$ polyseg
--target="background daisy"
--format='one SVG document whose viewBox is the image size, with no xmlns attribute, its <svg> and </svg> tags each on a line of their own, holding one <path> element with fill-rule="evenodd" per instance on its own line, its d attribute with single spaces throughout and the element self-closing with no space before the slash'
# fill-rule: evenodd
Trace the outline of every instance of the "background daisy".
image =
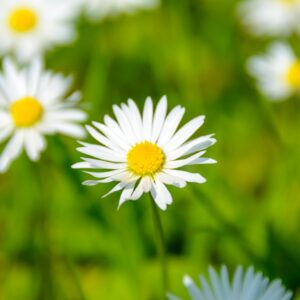
<svg viewBox="0 0 300 300">
<path fill-rule="evenodd" d="M 203 183 L 207 180 L 199 174 L 178 170 L 184 166 L 216 163 L 213 159 L 203 157 L 205 150 L 217 141 L 211 135 L 203 136 L 190 140 L 191 136 L 203 125 L 205 117 L 201 116 L 195 118 L 179 129 L 178 128 L 185 111 L 183 107 L 177 106 L 167 115 L 167 100 L 164 96 L 154 110 L 151 98 L 147 98 L 142 115 L 133 100 L 129 100 L 127 104 L 123 103 L 119 106 L 114 105 L 113 109 L 116 120 L 108 116 L 104 116 L 104 123 L 93 122 L 93 126 L 87 126 L 87 130 L 99 144 L 90 144 L 81 142 L 82 146 L 76 150 L 94 159 L 83 157 L 84 162 L 76 164 L 74 168 L 107 170 L 111 171 L 86 172 L 97 178 L 84 183 L 90 185 L 117 181 L 118 183 L 108 194 L 122 190 L 119 206 L 127 200 L 138 200 L 143 193 L 150 192 L 157 205 L 164 210 L 172 203 L 172 197 L 165 185 L 173 185 L 181 188 L 185 186 L 187 182 Z"/>
<path fill-rule="evenodd" d="M 249 73 L 257 79 L 257 86 L 262 92 L 272 100 L 276 101 L 286 99 L 295 93 L 300 91 L 300 60 L 296 57 L 291 48 L 287 44 L 279 43 L 274 43 L 269 48 L 266 54 L 253 57 L 249 59 L 247 66 Z"/>
<path fill-rule="evenodd" d="M 183 282 L 192 300 L 268 300 L 288 300 L 292 298 L 292 293 L 287 291 L 280 280 L 271 281 L 260 272 L 255 272 L 253 267 L 249 267 L 245 272 L 242 267 L 238 267 L 235 272 L 232 282 L 230 281 L 227 267 L 223 266 L 219 275 L 213 268 L 209 268 L 209 282 L 201 275 L 199 277 L 201 285 L 199 288 L 189 276 L 184 277 Z M 177 296 L 169 295 L 169 300 L 180 300 Z"/>
<path fill-rule="evenodd" d="M 28 67 L 18 69 L 10 60 L 6 59 L 3 64 L 3 72 L 0 76 L 0 142 L 10 139 L 0 156 L 0 172 L 6 171 L 12 161 L 25 149 L 29 158 L 34 161 L 38 160 L 41 152 L 45 149 L 46 145 L 44 135 L 51 134 L 60 133 L 75 137 L 84 137 L 84 129 L 77 123 L 86 119 L 86 114 L 82 111 L 74 107 L 75 105 L 74 100 L 78 100 L 78 93 L 75 93 L 66 98 L 72 82 L 71 77 L 64 77 L 60 74 L 54 74 L 44 70 L 40 60 L 36 60 Z"/>
<path fill-rule="evenodd" d="M 91 19 L 95 20 L 99 20 L 105 17 L 109 16 L 113 16 L 122 13 L 132 13 L 140 9 L 147 9 L 152 8 L 158 5 L 159 0 L 82 0 L 82 4 L 88 15 Z"/>
<path fill-rule="evenodd" d="M 239 9 L 241 20 L 253 34 L 258 35 L 267 35 L 271 36 L 278 35 L 287 35 L 292 33 L 293 31 L 300 32 L 300 26 L 299 22 L 300 12 L 300 0 L 245 0 L 240 4 Z"/>
<path fill-rule="evenodd" d="M 19 60 L 27 61 L 37 55 L 43 54 L 46 50 L 50 49 L 54 46 L 60 45 L 72 42 L 76 35 L 74 28 L 74 18 L 78 12 L 78 5 L 77 1 L 67 0 L 62 1 L 58 0 L 1 0 L 0 13 L 0 54 L 14 53 Z"/>
</svg>

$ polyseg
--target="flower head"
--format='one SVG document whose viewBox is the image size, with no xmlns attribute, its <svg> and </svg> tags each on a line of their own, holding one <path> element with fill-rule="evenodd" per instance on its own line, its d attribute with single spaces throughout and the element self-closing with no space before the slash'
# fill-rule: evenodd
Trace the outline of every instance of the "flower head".
<svg viewBox="0 0 300 300">
<path fill-rule="evenodd" d="M 285 36 L 290 34 L 295 31 L 300 33 L 299 16 L 300 18 L 300 0 L 245 0 L 240 4 L 239 11 L 242 21 L 252 33 L 256 35 L 279 36 Z"/>
<path fill-rule="evenodd" d="M 89 17 L 93 20 L 99 20 L 109 16 L 113 16 L 122 13 L 133 13 L 137 10 L 142 9 L 149 9 L 154 7 L 158 5 L 159 0 L 82 0 L 82 3 Z"/>
<path fill-rule="evenodd" d="M 253 267 L 249 267 L 245 272 L 242 267 L 238 267 L 236 270 L 232 281 L 230 281 L 227 268 L 224 265 L 221 269 L 221 273 L 219 274 L 212 268 L 209 269 L 209 283 L 201 274 L 199 277 L 201 285 L 200 289 L 188 275 L 184 277 L 183 282 L 192 300 L 268 300 L 290 300 L 292 296 L 291 292 L 287 291 L 280 280 L 271 281 L 260 272 L 255 272 Z M 168 297 L 171 300 L 180 300 L 179 298 L 170 294 Z"/>
<path fill-rule="evenodd" d="M 43 136 L 49 134 L 60 133 L 75 137 L 83 137 L 85 132 L 81 126 L 76 123 L 86 120 L 86 114 L 81 110 L 74 108 L 76 98 L 78 98 L 78 93 L 71 94 L 69 97 L 66 97 L 72 81 L 70 77 L 64 77 L 60 74 L 54 74 L 43 70 L 42 62 L 38 60 L 33 61 L 30 66 L 19 69 L 9 60 L 5 59 L 3 63 L 3 72 L 0 76 L 0 143 L 11 137 L 4 150 L 0 155 L 0 172 L 6 171 L 10 164 L 21 152 L 24 149 L 31 160 L 35 161 L 39 159 L 40 154 L 45 148 L 46 142 Z"/>
<path fill-rule="evenodd" d="M 75 38 L 74 22 L 74 18 L 78 13 L 78 1 L 68 0 L 61 1 L 57 0 L 1 0 L 0 21 L 0 54 L 14 53 L 20 61 L 28 61 L 32 58 L 38 55 L 42 55 L 45 51 L 55 46 L 71 42 Z"/>
<path fill-rule="evenodd" d="M 98 145 L 81 142 L 82 146 L 77 151 L 94 158 L 84 157 L 83 161 L 73 166 L 74 168 L 91 169 L 100 169 L 96 172 L 86 172 L 97 179 L 84 182 L 88 185 L 95 185 L 99 183 L 119 182 L 108 194 L 122 190 L 119 206 L 127 200 L 138 200 L 143 193 L 151 192 L 156 203 L 161 209 L 165 210 L 168 204 L 172 204 L 172 197 L 166 186 L 170 184 L 182 188 L 189 182 L 203 183 L 206 181 L 201 175 L 184 171 L 178 169 L 184 166 L 215 163 L 212 159 L 203 157 L 206 148 L 214 144 L 216 140 L 209 135 L 189 140 L 192 135 L 197 131 L 204 122 L 204 116 L 197 117 L 186 124 L 181 129 L 177 130 L 185 111 L 181 106 L 177 106 L 167 115 L 167 100 L 164 96 L 154 110 L 151 98 L 147 98 L 142 114 L 133 100 L 129 100 L 127 104 L 122 103 L 120 107 L 114 104 L 113 109 L 116 120 L 108 116 L 104 116 L 104 123 L 93 122 L 94 127 L 87 125 L 87 130 L 98 143 Z M 102 171 L 106 169 L 111 171 Z"/>
<path fill-rule="evenodd" d="M 248 70 L 250 74 L 257 78 L 258 84 L 258 88 L 267 96 L 272 100 L 277 101 L 285 99 L 289 97 L 295 93 L 300 91 L 300 59 L 296 57 L 291 49 L 288 45 L 281 43 L 275 43 L 270 46 L 267 54 L 253 57 L 249 59 L 248 66 Z"/>
</svg>

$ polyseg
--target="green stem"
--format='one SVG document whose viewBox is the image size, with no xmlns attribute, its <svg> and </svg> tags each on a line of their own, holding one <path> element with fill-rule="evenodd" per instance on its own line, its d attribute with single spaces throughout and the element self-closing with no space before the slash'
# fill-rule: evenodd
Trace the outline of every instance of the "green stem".
<svg viewBox="0 0 300 300">
<path fill-rule="evenodd" d="M 167 259 L 166 246 L 164 234 L 160 216 L 158 208 L 155 202 L 151 196 L 150 195 L 151 206 L 152 204 L 153 217 L 154 225 L 156 233 L 156 237 L 158 246 L 157 245 L 159 256 L 160 256 L 162 277 L 163 297 L 164 298 L 165 298 L 168 291 L 168 276 Z"/>
<path fill-rule="evenodd" d="M 39 196 L 38 200 L 39 210 L 38 209 L 39 217 L 39 226 L 41 241 L 41 246 L 39 258 L 41 282 L 41 288 L 39 296 L 39 299 L 53 299 L 53 288 L 52 265 L 52 256 L 50 244 L 50 240 L 48 226 L 48 213 L 50 201 L 49 201 L 45 179 L 45 174 L 41 165 L 39 163 L 34 166 L 36 178 L 36 182 L 38 183 L 39 187 Z"/>
<path fill-rule="evenodd" d="M 267 100 L 260 97 L 258 97 L 258 101 L 267 127 L 277 140 L 278 143 L 283 149 L 285 145 L 285 142 L 280 129 L 278 125 L 276 119 L 276 115 L 275 117 L 274 112 L 270 104 Z"/>
<path fill-rule="evenodd" d="M 227 220 L 217 207 L 215 206 L 212 198 L 207 194 L 202 191 L 201 191 L 195 187 L 191 189 L 194 196 L 201 205 L 203 205 L 212 216 L 221 224 L 223 229 L 233 237 L 235 237 L 237 242 L 238 242 L 241 247 L 253 261 L 256 261 L 256 263 L 260 263 L 261 259 L 257 256 L 249 246 L 249 245 L 244 235 L 238 226 L 231 222 Z"/>
</svg>

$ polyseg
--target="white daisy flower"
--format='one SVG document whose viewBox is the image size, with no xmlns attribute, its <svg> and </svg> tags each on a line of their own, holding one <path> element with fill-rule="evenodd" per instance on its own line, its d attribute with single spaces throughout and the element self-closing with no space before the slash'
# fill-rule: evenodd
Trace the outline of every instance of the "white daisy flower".
<svg viewBox="0 0 300 300">
<path fill-rule="evenodd" d="M 28 61 L 32 58 L 38 55 L 42 55 L 47 50 L 54 46 L 68 43 L 73 41 L 76 35 L 74 28 L 74 22 L 73 18 L 78 14 L 78 3 L 76 6 L 76 1 L 68 0 L 1 0 L 0 19 L 0 54 L 4 54 L 13 53 L 21 61 Z"/>
<path fill-rule="evenodd" d="M 162 97 L 155 110 L 151 98 L 147 98 L 142 114 L 133 100 L 128 100 L 128 104 L 114 105 L 113 109 L 116 120 L 106 115 L 103 123 L 93 122 L 94 127 L 87 125 L 87 130 L 99 144 L 90 144 L 81 142 L 82 146 L 77 151 L 94 158 L 82 157 L 84 161 L 73 166 L 74 168 L 91 169 L 99 169 L 99 172 L 86 172 L 97 179 L 84 182 L 88 185 L 95 185 L 99 183 L 119 182 L 108 194 L 122 190 L 119 207 L 127 200 L 137 200 L 145 193 L 150 192 L 157 205 L 164 211 L 172 201 L 172 197 L 166 186 L 170 184 L 181 188 L 185 186 L 187 182 L 204 183 L 206 179 L 199 174 L 176 170 L 186 165 L 209 164 L 216 162 L 212 159 L 203 157 L 206 149 L 217 141 L 210 135 L 204 136 L 189 140 L 192 135 L 199 129 L 204 122 L 205 116 L 200 116 L 195 118 L 178 130 L 177 129 L 185 111 L 183 107 L 177 106 L 167 115 L 167 97 Z M 110 171 L 101 171 L 105 169 Z"/>
<path fill-rule="evenodd" d="M 239 7 L 239 11 L 242 21 L 254 35 L 262 35 L 273 36 L 280 35 L 285 36 L 290 34 L 294 31 L 300 33 L 300 25 L 299 21 L 300 15 L 300 0 L 246 0 L 241 3 Z"/>
<path fill-rule="evenodd" d="M 288 45 L 281 43 L 275 43 L 270 46 L 267 54 L 253 57 L 249 59 L 247 67 L 250 74 L 254 76 L 257 80 L 257 86 L 262 92 L 272 100 L 277 101 L 285 99 L 300 91 L 300 59 L 296 57 L 292 50 Z"/>
<path fill-rule="evenodd" d="M 82 0 L 82 3 L 90 19 L 95 20 L 100 20 L 106 17 L 113 16 L 117 15 L 121 13 L 129 13 L 129 14 L 133 13 L 137 10 L 144 9 L 150 9 L 155 7 L 159 4 L 159 0 Z"/>
<path fill-rule="evenodd" d="M 271 281 L 260 272 L 256 273 L 253 267 L 249 267 L 245 272 L 242 267 L 238 267 L 236 270 L 232 281 L 230 281 L 227 268 L 223 265 L 220 276 L 213 268 L 209 268 L 209 283 L 201 274 L 199 278 L 201 285 L 200 289 L 188 275 L 184 277 L 183 282 L 192 300 L 268 300 L 290 300 L 292 297 L 292 293 L 286 290 L 280 280 Z M 169 300 L 180 300 L 180 298 L 170 294 L 168 296 Z"/>
<path fill-rule="evenodd" d="M 86 131 L 77 123 L 86 119 L 86 114 L 81 110 L 74 108 L 75 103 L 81 96 L 77 93 L 71 94 L 69 97 L 65 98 L 72 82 L 71 77 L 64 77 L 60 74 L 55 74 L 44 71 L 40 60 L 36 60 L 29 66 L 19 70 L 11 61 L 6 59 L 3 63 L 3 73 L 0 73 L 0 143 L 11 137 L 0 156 L 0 172 L 6 171 L 13 160 L 25 149 L 28 156 L 32 161 L 37 161 L 46 146 L 44 135 L 58 133 L 65 134 L 76 138 L 84 137 Z"/>
</svg>

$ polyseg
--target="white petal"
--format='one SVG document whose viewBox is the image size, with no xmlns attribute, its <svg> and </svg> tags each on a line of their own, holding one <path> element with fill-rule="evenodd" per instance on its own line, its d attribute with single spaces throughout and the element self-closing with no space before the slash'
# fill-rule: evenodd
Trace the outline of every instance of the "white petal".
<svg viewBox="0 0 300 300">
<path fill-rule="evenodd" d="M 123 103 L 122 102 L 121 106 L 125 116 L 130 126 L 133 133 L 134 139 L 135 142 L 139 142 L 141 138 L 141 129 L 143 128 L 137 126 L 136 119 L 136 113 L 129 108 L 130 107 Z"/>
<path fill-rule="evenodd" d="M 131 109 L 133 117 L 135 118 L 131 121 L 136 125 L 134 126 L 137 132 L 137 133 L 139 140 L 142 140 L 143 128 L 142 122 L 142 118 L 139 110 L 137 106 L 133 100 L 131 99 L 129 99 L 128 102 L 129 108 Z"/>
<path fill-rule="evenodd" d="M 44 139 L 40 134 L 33 130 L 30 130 L 25 133 L 24 144 L 28 156 L 32 161 L 36 161 L 39 160 L 40 156 L 40 152 L 44 150 L 46 145 L 46 143 Z"/>
<path fill-rule="evenodd" d="M 161 181 L 157 181 L 152 183 L 152 186 L 150 191 L 153 198 L 158 207 L 163 210 L 166 210 L 167 206 L 167 205 L 172 203 L 172 197 L 170 193 L 163 183 L 159 182 Z"/>
<path fill-rule="evenodd" d="M 96 178 L 100 178 L 99 179 L 108 177 L 112 177 L 124 172 L 126 170 L 112 170 L 114 171 L 98 172 L 92 172 L 86 171 L 86 173 Z"/>
<path fill-rule="evenodd" d="M 73 109 L 65 109 L 52 112 L 48 112 L 51 118 L 61 121 L 81 122 L 85 121 L 87 118 L 87 116 L 85 112 L 81 110 L 72 108 Z"/>
<path fill-rule="evenodd" d="M 211 267 L 209 268 L 209 272 L 211 283 L 211 285 L 214 287 L 213 290 L 215 297 L 215 299 L 222 299 L 224 296 L 222 292 L 222 285 L 219 279 L 219 277 L 215 270 Z"/>
<path fill-rule="evenodd" d="M 204 299 L 202 294 L 201 292 L 195 284 L 193 280 L 187 275 L 185 275 L 183 279 L 183 282 L 189 293 L 192 298 L 192 299 L 203 300 L 207 300 L 205 299 Z"/>
<path fill-rule="evenodd" d="M 232 287 L 233 292 L 232 295 L 233 299 L 239 299 L 240 297 L 242 287 L 243 275 L 243 269 L 240 265 L 236 270 L 234 275 Z"/>
<path fill-rule="evenodd" d="M 176 106 L 168 115 L 166 119 L 159 138 L 157 144 L 161 147 L 165 146 L 169 141 L 172 137 L 176 130 L 184 114 L 185 110 L 185 109 L 179 106 Z"/>
<path fill-rule="evenodd" d="M 125 183 L 121 182 L 119 183 L 112 188 L 108 193 L 102 196 L 102 198 L 104 198 L 111 194 L 121 190 L 127 186 L 128 184 L 129 183 Z"/>
<path fill-rule="evenodd" d="M 185 181 L 190 182 L 199 183 L 201 184 L 206 182 L 206 179 L 202 176 L 200 174 L 187 172 L 186 171 L 176 170 L 165 170 L 165 174 L 166 173 L 173 176 L 178 177 Z"/>
<path fill-rule="evenodd" d="M 74 169 L 90 169 L 95 167 L 88 162 L 84 161 L 85 162 L 81 162 L 73 164 L 72 167 Z"/>
<path fill-rule="evenodd" d="M 8 138 L 13 132 L 14 129 L 13 126 L 7 126 L 5 127 L 0 129 L 0 142 L 2 142 Z"/>
<path fill-rule="evenodd" d="M 206 280 L 203 276 L 199 276 L 199 279 L 201 283 L 202 291 L 205 300 L 208 299 L 215 299 L 214 295 L 213 294 L 212 290 L 210 286 Z"/>
<path fill-rule="evenodd" d="M 144 192 L 145 185 L 147 185 L 147 182 L 144 181 L 148 181 L 147 180 L 145 176 L 144 178 L 142 178 L 135 188 L 130 198 L 130 200 L 136 200 L 140 198 Z"/>
<path fill-rule="evenodd" d="M 76 149 L 80 152 L 99 159 L 107 161 L 116 162 L 126 162 L 126 156 L 120 153 L 111 150 L 111 149 L 104 147 L 96 145 L 81 142 L 84 146 L 85 147 L 80 147 Z"/>
<path fill-rule="evenodd" d="M 19 156 L 23 148 L 24 134 L 25 133 L 21 130 L 17 131 L 6 146 L 3 152 L 0 157 L 0 172 L 5 172 L 8 168 L 11 162 L 18 156 Z"/>
<path fill-rule="evenodd" d="M 180 147 L 171 152 L 167 153 L 167 158 L 169 161 L 174 160 L 183 156 L 185 156 L 192 153 L 203 150 L 215 144 L 216 143 L 216 139 L 210 137 L 213 135 L 209 135 L 207 136 L 203 136 L 190 141 L 184 144 Z"/>
<path fill-rule="evenodd" d="M 128 200 L 130 200 L 130 197 L 132 193 L 134 188 L 134 184 L 132 183 L 131 183 L 127 185 L 124 189 L 121 195 L 118 206 L 118 210 L 120 208 L 122 204 Z"/>
<path fill-rule="evenodd" d="M 180 300 L 182 299 L 170 293 L 167 293 L 167 296 L 168 300 Z"/>
<path fill-rule="evenodd" d="M 96 122 L 92 122 L 94 126 L 98 129 L 113 143 L 121 148 L 126 151 L 130 148 L 133 143 L 129 141 L 121 130 L 118 124 L 112 119 L 108 116 L 105 116 L 104 120 L 106 125 Z"/>
<path fill-rule="evenodd" d="M 201 151 L 187 158 L 179 160 L 169 161 L 166 162 L 165 167 L 167 169 L 174 169 L 182 167 L 182 166 L 194 164 L 193 162 L 205 153 L 205 151 Z"/>
<path fill-rule="evenodd" d="M 162 172 L 158 174 L 157 174 L 155 178 L 163 183 L 168 185 L 172 185 L 177 187 L 182 188 L 186 186 L 186 181 L 178 177 L 167 174 L 163 172 Z"/>
<path fill-rule="evenodd" d="M 196 118 L 195 118 L 182 127 L 172 138 L 164 147 L 165 151 L 168 152 L 173 150 L 180 146 L 186 141 L 201 127 L 204 122 L 205 116 L 200 116 Z"/>
<path fill-rule="evenodd" d="M 231 299 L 231 286 L 229 278 L 228 270 L 226 266 L 222 266 L 221 271 L 221 279 L 220 279 L 222 287 L 223 294 L 225 298 L 230 299 Z"/>
<path fill-rule="evenodd" d="M 133 143 L 135 143 L 136 139 L 136 138 L 134 135 L 134 133 L 130 124 L 124 112 L 116 105 L 114 105 L 113 108 L 114 113 L 118 121 L 119 126 L 123 133 L 123 135 L 125 135 L 127 139 L 131 141 Z"/>
<path fill-rule="evenodd" d="M 28 71 L 27 78 L 27 91 L 28 95 L 32 96 L 36 96 L 36 92 L 37 92 L 40 79 L 42 74 L 43 64 L 41 60 L 39 59 L 34 59 L 31 64 L 27 70 Z"/>
<path fill-rule="evenodd" d="M 142 181 L 142 186 L 144 193 L 148 193 L 150 190 L 152 185 L 152 181 L 150 177 L 146 176 L 148 177 L 143 177 L 141 183 Z"/>
<path fill-rule="evenodd" d="M 77 138 L 84 138 L 86 134 L 85 131 L 82 126 L 76 124 L 64 122 L 59 122 L 55 125 L 54 123 L 55 130 L 60 133 L 65 134 L 65 135 Z"/>
<path fill-rule="evenodd" d="M 111 140 L 105 137 L 99 132 L 92 127 L 87 125 L 86 128 L 92 137 L 98 141 L 98 142 L 115 151 L 120 152 L 121 152 L 121 150 L 118 144 L 113 143 Z"/>
<path fill-rule="evenodd" d="M 151 139 L 153 120 L 153 105 L 152 100 L 149 96 L 146 100 L 143 112 L 143 135 L 144 139 L 149 141 Z"/>
<path fill-rule="evenodd" d="M 166 96 L 163 96 L 159 102 L 156 108 L 155 115 L 154 113 L 153 126 L 151 140 L 153 143 L 157 143 L 156 142 L 162 129 L 165 119 L 167 111 L 167 100 Z"/>
</svg>

